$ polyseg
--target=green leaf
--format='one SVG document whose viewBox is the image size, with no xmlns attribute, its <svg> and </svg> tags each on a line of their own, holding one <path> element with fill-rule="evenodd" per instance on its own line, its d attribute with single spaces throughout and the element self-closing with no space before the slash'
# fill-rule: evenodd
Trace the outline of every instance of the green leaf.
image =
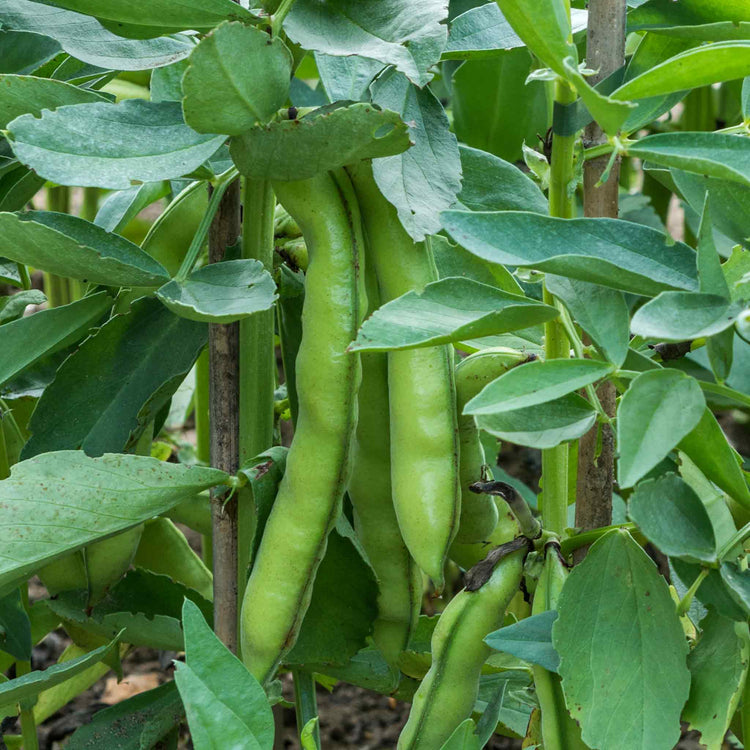
<svg viewBox="0 0 750 750">
<path fill-rule="evenodd" d="M 445 211 L 441 216 L 444 227 L 454 240 L 476 255 L 492 262 L 516 266 L 525 266 L 642 295 L 654 295 L 669 289 L 697 290 L 697 276 L 694 250 L 681 243 L 670 244 L 664 234 L 649 227 L 614 219 L 561 219 L 523 212 L 475 212 Z"/>
<path fill-rule="evenodd" d="M 602 750 L 669 750 L 680 739 L 680 713 L 689 692 L 690 676 L 685 663 L 688 646 L 667 585 L 654 564 L 628 533 L 616 530 L 607 534 L 592 546 L 583 562 L 571 571 L 557 604 L 559 616 L 552 629 L 553 643 L 560 656 L 559 670 L 568 710 L 582 728 L 581 737 L 587 745 Z"/>
<path fill-rule="evenodd" d="M 525 42 L 515 33 L 496 3 L 492 2 L 469 9 L 454 19 L 451 25 L 447 45 L 441 59 L 470 59 L 495 55 L 505 50 L 525 46 Z M 571 12 L 572 29 L 573 34 L 586 28 L 587 20 L 587 11 L 573 8 Z"/>
<path fill-rule="evenodd" d="M 43 177 L 58 184 L 123 189 L 135 183 L 178 178 L 195 170 L 221 146 L 225 136 L 199 135 L 184 123 L 180 104 L 176 102 L 153 103 L 131 98 L 118 104 L 95 103 L 64 106 L 53 112 L 45 112 L 39 120 L 32 115 L 24 115 L 11 122 L 8 127 L 12 147 L 18 159 Z"/>
<path fill-rule="evenodd" d="M 713 562 L 716 558 L 716 541 L 712 524 L 705 507 L 693 489 L 676 474 L 668 473 L 656 479 L 641 482 L 629 499 L 628 514 L 648 540 L 654 544 L 663 553 L 671 557 L 679 557 L 690 562 Z"/>
<path fill-rule="evenodd" d="M 460 205 L 471 211 L 499 211 L 510 210 L 531 211 L 544 214 L 548 213 L 548 203 L 542 192 L 534 182 L 516 166 L 494 155 L 481 150 L 460 145 L 459 150 L 463 176 L 461 188 L 457 200 Z"/>
<path fill-rule="evenodd" d="M 641 139 L 628 148 L 629 155 L 662 165 L 740 183 L 750 186 L 750 140 L 743 137 L 721 133 L 676 132 L 651 135 Z"/>
<path fill-rule="evenodd" d="M 21 600 L 20 590 L 16 590 L 0 598 L 0 649 L 20 661 L 30 661 L 32 652 L 32 637 L 30 620 Z"/>
<path fill-rule="evenodd" d="M 269 121 L 287 100 L 292 69 L 292 56 L 280 38 L 271 39 L 264 31 L 238 23 L 223 23 L 200 42 L 189 58 L 189 66 L 182 80 L 184 114 L 186 123 L 199 133 L 223 133 L 229 135 L 240 135 L 257 124 Z M 231 64 L 233 60 L 242 60 L 242 65 Z"/>
<path fill-rule="evenodd" d="M 691 684 L 689 697 L 683 712 L 683 719 L 689 723 L 690 728 L 701 733 L 700 743 L 711 750 L 721 750 L 725 736 L 738 704 L 748 666 L 748 642 L 747 625 L 738 623 L 722 616 L 711 610 L 701 624 L 702 633 L 700 639 L 688 657 L 688 665 L 691 675 Z"/>
<path fill-rule="evenodd" d="M 677 370 L 660 369 L 643 373 L 634 379 L 620 402 L 617 412 L 618 482 L 621 488 L 631 487 L 663 459 L 699 424 L 705 410 L 705 398 L 696 380 Z"/>
<path fill-rule="evenodd" d="M 377 60 L 387 65 L 393 65 L 417 85 L 424 86 L 432 79 L 430 68 L 439 60 L 447 39 L 447 27 L 448 3 L 444 0 L 424 0 L 417 5 L 406 0 L 382 0 L 376 6 L 356 0 L 297 0 L 285 21 L 284 28 L 291 39 L 306 49 L 338 56 L 356 55 Z"/>
<path fill-rule="evenodd" d="M 713 224 L 711 214 L 711 201 L 708 197 L 704 202 L 698 236 L 697 255 L 698 273 L 701 292 L 718 295 L 730 299 L 731 295 L 728 283 L 723 272 L 719 255 L 717 251 L 713 233 Z"/>
<path fill-rule="evenodd" d="M 38 694 L 79 674 L 98 662 L 104 661 L 117 652 L 119 638 L 80 657 L 56 664 L 42 671 L 34 671 L 10 681 L 0 684 L 0 705 L 5 706 L 34 699 Z"/>
<path fill-rule="evenodd" d="M 10 121 L 23 114 L 32 114 L 38 118 L 43 109 L 53 109 L 65 105 L 105 101 L 102 96 L 94 91 L 77 87 L 61 81 L 24 75 L 0 75 L 0 127 L 5 128 Z"/>
<path fill-rule="evenodd" d="M 649 0 L 632 11 L 628 16 L 628 31 L 650 30 L 662 34 L 699 40 L 746 39 L 750 37 L 750 15 L 747 4 L 742 0 L 724 0 L 720 3 L 707 3 L 703 0 L 683 0 L 679 3 L 675 3 L 670 0 Z"/>
<path fill-rule="evenodd" d="M 531 683 L 531 676 L 528 671 L 514 670 L 509 670 L 500 673 L 483 675 L 480 679 L 479 694 L 474 710 L 488 710 L 497 693 L 502 691 L 502 700 L 498 717 L 501 724 L 520 736 L 525 735 L 533 710 L 537 708 Z"/>
<path fill-rule="evenodd" d="M 189 55 L 195 45 L 186 37 L 162 37 L 155 39 L 125 39 L 104 28 L 100 22 L 88 16 L 29 0 L 0 0 L 0 14 L 4 28 L 51 37 L 70 55 L 85 63 L 105 69 L 122 70 L 146 70 L 170 64 Z M 123 2 L 133 8 L 133 13 L 139 13 L 141 9 Z M 6 72 L 32 72 L 19 70 Z"/>
<path fill-rule="evenodd" d="M 472 719 L 468 718 L 460 724 L 441 747 L 440 750 L 481 750 L 480 742 L 475 733 L 476 725 Z"/>
<path fill-rule="evenodd" d="M 630 80 L 613 92 L 612 97 L 619 100 L 640 99 L 696 88 L 702 86 L 743 77 L 750 74 L 750 42 L 720 42 L 691 48 L 672 57 Z"/>
<path fill-rule="evenodd" d="M 5 174 L 0 179 L 0 211 L 16 211 L 25 208 L 44 184 L 44 180 L 31 171 L 19 164 L 16 168 Z"/>
<path fill-rule="evenodd" d="M 629 309 L 623 293 L 617 290 L 573 279 L 547 274 L 545 278 L 547 289 L 564 303 L 576 321 L 589 336 L 604 356 L 617 367 L 622 367 L 626 357 L 630 338 L 629 321 Z"/>
<path fill-rule="evenodd" d="M 495 414 L 540 405 L 578 390 L 599 380 L 612 372 L 613 368 L 610 364 L 589 359 L 546 360 L 536 360 L 509 370 L 483 388 L 478 395 L 471 399 L 464 408 L 464 414 Z"/>
<path fill-rule="evenodd" d="M 31 211 L 23 213 L 0 213 L 0 236 L 6 256 L 16 261 L 56 274 L 88 282 L 110 286 L 158 286 L 169 280 L 169 275 L 164 267 L 136 245 L 116 234 L 110 233 L 83 219 L 68 214 L 40 211 Z"/>
<path fill-rule="evenodd" d="M 127 226 L 138 214 L 141 210 L 169 194 L 170 188 L 168 181 L 146 182 L 121 191 L 115 191 L 106 196 L 99 208 L 93 223 L 109 232 L 119 232 Z"/>
<path fill-rule="evenodd" d="M 173 313 L 190 320 L 217 323 L 230 323 L 271 308 L 277 298 L 275 285 L 271 276 L 259 260 L 246 259 L 219 262 L 194 270 L 185 281 L 172 280 L 157 291 L 156 295 Z"/>
<path fill-rule="evenodd" d="M 299 119 L 278 121 L 251 129 L 243 135 L 232 139 L 230 147 L 232 158 L 242 174 L 255 179 L 290 180 L 307 179 L 322 171 L 328 171 L 363 159 L 395 154 L 407 149 L 410 143 L 406 126 L 395 112 L 379 109 L 370 104 L 359 103 L 353 105 L 319 109 Z"/>
<path fill-rule="evenodd" d="M 747 615 L 750 615 L 750 571 L 740 569 L 739 564 L 732 562 L 726 562 L 721 564 L 720 573 L 721 577 L 730 594 L 734 599 L 736 603 L 742 607 Z"/>
<path fill-rule="evenodd" d="M 96 713 L 92 721 L 78 728 L 66 743 L 67 750 L 96 750 L 101 747 L 102 738 L 106 736 L 108 750 L 138 750 L 142 748 L 153 747 L 184 720 L 184 711 L 175 682 L 170 681 L 154 689 L 143 692 Z"/>
<path fill-rule="evenodd" d="M 494 650 L 511 654 L 530 663 L 539 665 L 550 672 L 557 673 L 560 659 L 552 643 L 552 626 L 558 615 L 556 610 L 548 610 L 541 613 L 504 627 L 488 635 L 484 640 Z"/>
<path fill-rule="evenodd" d="M 54 381 L 45 389 L 30 424 L 32 435 L 22 454 L 24 458 L 54 450 L 81 448 L 91 455 L 122 451 L 135 443 L 144 428 L 167 402 L 192 367 L 207 339 L 207 326 L 175 316 L 154 298 L 141 298 L 133 304 L 129 313 L 113 317 L 71 355 L 59 369 Z"/>
<path fill-rule="evenodd" d="M 40 455 L 13 465 L 10 478 L 0 481 L 0 518 L 4 531 L 0 544 L 0 584 L 3 588 L 26 578 L 44 565 L 98 540 L 128 529 L 175 506 L 179 502 L 198 492 L 224 482 L 227 475 L 219 470 L 164 463 L 152 458 L 133 455 L 106 455 L 100 458 L 90 458 L 78 451 L 62 451 Z"/>
<path fill-rule="evenodd" d="M 412 291 L 383 305 L 363 324 L 354 343 L 349 347 L 350 351 L 382 351 L 414 348 L 463 341 L 525 328 L 557 317 L 557 309 L 542 303 L 464 278 L 447 278 L 427 285 L 421 293 Z"/>
<path fill-rule="evenodd" d="M 38 306 L 42 305 L 47 301 L 47 297 L 41 291 L 34 289 L 22 290 L 8 296 L 0 297 L 0 324 L 4 324 L 18 319 L 23 316 L 27 306 L 31 305 Z"/>
<path fill-rule="evenodd" d="M 400 74 L 393 72 L 379 77 L 372 88 L 373 101 L 381 107 L 398 112 L 404 122 L 408 124 L 412 147 L 403 153 L 376 160 L 373 164 L 373 175 L 383 195 L 396 207 L 401 224 L 415 241 L 422 241 L 426 235 L 436 233 L 440 226 L 439 217 L 440 211 L 453 205 L 461 186 L 461 167 L 456 136 L 451 132 L 447 115 L 434 93 L 428 88 L 419 89 Z"/>
<path fill-rule="evenodd" d="M 478 427 L 503 440 L 519 445 L 543 449 L 553 447 L 565 441 L 577 439 L 590 429 L 596 419 L 596 412 L 587 401 L 576 394 L 570 394 L 559 399 L 546 403 L 543 410 L 536 406 L 498 414 L 482 415 L 476 419 Z"/>
<path fill-rule="evenodd" d="M 236 19 L 251 23 L 259 20 L 243 7 L 228 0 L 180 0 L 179 4 L 168 0 L 152 0 L 145 6 L 135 5 L 127 0 L 44 0 L 47 4 L 95 17 L 104 22 L 115 32 L 123 25 L 142 29 L 141 33 L 146 37 L 186 30 L 208 31 L 223 21 Z"/>
<path fill-rule="evenodd" d="M 748 611 L 738 603 L 720 574 L 719 570 L 709 569 L 708 575 L 699 586 L 696 597 L 705 607 L 712 607 L 718 614 L 739 622 L 747 622 L 748 616 Z M 692 584 L 701 573 L 703 567 L 674 558 L 671 563 L 677 575 L 686 588 Z"/>
<path fill-rule="evenodd" d="M 59 44 L 52 38 L 35 33 L 21 31 L 1 30 L 0 35 L 0 41 L 3 51 L 2 61 L 0 67 L 1 73 L 22 74 L 31 74 L 61 52 Z"/>
<path fill-rule="evenodd" d="M 197 750 L 204 748 L 228 747 L 258 750 L 273 748 L 274 722 L 272 711 L 262 687 L 237 657 L 228 650 L 207 625 L 200 611 L 193 602 L 186 600 L 183 609 L 186 651 L 186 665 L 176 662 L 175 680 L 183 700 Z"/>
<path fill-rule="evenodd" d="M 631 326 L 632 332 L 647 339 L 657 339 L 667 341 L 682 341 L 715 335 L 733 326 L 744 305 L 740 302 L 731 302 L 727 297 L 696 292 L 663 292 L 637 310 L 632 319 Z"/>
<path fill-rule="evenodd" d="M 91 326 L 95 326 L 112 304 L 112 298 L 105 293 L 101 292 L 65 306 L 41 311 L 6 324 L 0 327 L 0 348 L 4 354 L 0 367 L 0 384 L 3 384 L 43 357 L 65 347 L 83 337 Z"/>
</svg>

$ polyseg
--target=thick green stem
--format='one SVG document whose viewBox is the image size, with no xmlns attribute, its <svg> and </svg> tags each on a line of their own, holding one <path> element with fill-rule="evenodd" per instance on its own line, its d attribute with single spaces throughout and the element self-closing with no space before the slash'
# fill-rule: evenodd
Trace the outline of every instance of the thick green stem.
<svg viewBox="0 0 750 750">
<path fill-rule="evenodd" d="M 240 322 L 240 381 L 241 385 L 239 427 L 240 434 L 239 459 L 241 463 L 256 456 L 271 446 L 273 441 L 275 373 L 274 326 L 274 310 L 269 310 L 254 315 Z M 259 260 L 270 273 L 273 269 L 275 198 L 269 182 L 245 179 L 243 195 L 243 237 L 242 258 Z M 243 591 L 248 572 L 253 535 L 255 530 L 255 510 L 250 489 L 241 490 L 238 514 L 238 558 L 240 591 Z"/>
<path fill-rule="evenodd" d="M 317 702 L 314 677 L 311 672 L 301 669 L 292 669 L 294 684 L 295 709 L 298 732 L 300 735 L 308 722 L 318 716 Z M 315 743 L 317 748 L 321 747 L 319 727 L 316 727 L 314 734 Z"/>
<path fill-rule="evenodd" d="M 72 301 L 68 280 L 46 272 L 43 276 L 44 280 L 44 291 L 48 299 L 48 307 L 56 307 L 64 305 Z M 49 186 L 47 190 L 47 210 L 60 213 L 68 213 L 70 204 L 70 189 L 65 186 Z"/>
</svg>

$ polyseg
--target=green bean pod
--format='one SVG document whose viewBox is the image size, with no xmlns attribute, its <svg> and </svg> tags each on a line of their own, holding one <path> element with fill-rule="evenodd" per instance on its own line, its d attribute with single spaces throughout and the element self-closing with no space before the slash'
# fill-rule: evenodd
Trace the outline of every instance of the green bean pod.
<svg viewBox="0 0 750 750">
<path fill-rule="evenodd" d="M 526 360 L 525 355 L 512 349 L 504 348 L 494 348 L 476 352 L 458 363 L 455 370 L 460 457 L 461 515 L 455 542 L 465 544 L 487 540 L 497 525 L 498 519 L 498 510 L 492 498 L 484 494 L 476 494 L 469 489 L 472 484 L 489 479 L 490 475 L 475 419 L 472 415 L 464 415 L 463 410 L 467 402 L 476 395 L 488 384 L 508 370 Z"/>
<path fill-rule="evenodd" d="M 358 396 L 359 414 L 354 451 L 353 470 L 348 491 L 354 510 L 355 528 L 378 579 L 378 616 L 374 624 L 373 640 L 389 664 L 395 666 L 399 655 L 406 647 L 418 620 L 422 596 L 422 575 L 402 540 L 392 499 L 387 364 L 386 354 L 367 353 L 362 355 L 362 381 Z M 374 273 L 369 265 L 366 271 L 367 293 L 370 311 L 377 309 L 379 293 Z"/>
<path fill-rule="evenodd" d="M 433 579 L 437 588 L 442 589 L 448 550 L 456 532 L 460 510 L 460 495 L 458 473 L 458 438 L 453 377 L 453 352 L 449 345 L 388 352 L 388 377 L 390 410 L 391 470 L 394 504 L 403 539 L 412 556 L 422 570 Z M 429 248 L 423 243 L 415 244 L 401 225 L 395 209 L 382 195 L 374 180 L 370 162 L 363 162 L 350 169 L 362 212 L 362 218 L 368 243 L 368 257 L 375 269 L 383 303 L 412 291 L 421 291 L 427 283 L 437 280 L 437 272 Z"/>
<path fill-rule="evenodd" d="M 309 603 L 316 572 L 325 552 L 328 536 L 340 512 L 342 497 L 349 479 L 351 450 L 356 424 L 356 396 L 361 376 L 359 357 L 346 351 L 358 330 L 366 305 L 361 269 L 362 241 L 358 206 L 349 179 L 343 171 L 321 174 L 309 180 L 274 184 L 275 194 L 303 230 L 310 254 L 302 319 L 303 333 L 296 364 L 299 408 L 295 434 L 287 459 L 286 470 L 266 525 L 244 596 L 241 613 L 241 653 L 245 664 L 262 684 L 271 679 L 284 654 L 294 645 Z"/>
<path fill-rule="evenodd" d="M 473 581 L 471 573 L 479 570 L 479 565 L 466 577 L 474 590 L 464 589 L 452 599 L 441 615 L 432 637 L 432 664 L 415 694 L 408 720 L 398 740 L 398 750 L 439 750 L 461 722 L 470 717 L 477 697 L 482 666 L 492 651 L 482 640 L 490 633 L 502 626 L 506 608 L 520 586 L 524 561 L 528 548 L 525 540 L 521 538 L 509 543 L 501 553 L 505 552 L 492 570 L 492 561 L 488 555 L 486 564 L 482 562 L 484 583 Z"/>
</svg>

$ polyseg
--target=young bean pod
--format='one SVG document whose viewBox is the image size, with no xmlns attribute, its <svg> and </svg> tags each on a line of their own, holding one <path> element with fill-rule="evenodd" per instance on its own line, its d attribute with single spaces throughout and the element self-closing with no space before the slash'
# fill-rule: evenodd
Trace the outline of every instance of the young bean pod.
<svg viewBox="0 0 750 750">
<path fill-rule="evenodd" d="M 374 624 L 373 640 L 389 664 L 395 666 L 399 655 L 406 647 L 418 619 L 422 595 L 422 575 L 401 538 L 392 498 L 387 369 L 386 354 L 367 353 L 362 355 L 362 381 L 358 395 L 359 413 L 354 451 L 353 470 L 348 491 L 354 510 L 355 527 L 378 580 L 378 617 Z M 369 265 L 366 270 L 367 294 L 370 312 L 379 306 L 379 293 L 374 273 Z"/>
<path fill-rule="evenodd" d="M 448 550 L 456 532 L 460 510 L 460 498 L 458 476 L 458 443 L 453 376 L 453 355 L 451 347 L 440 346 L 388 352 L 388 379 L 390 408 L 391 468 L 394 504 L 402 536 L 412 556 L 423 571 L 433 579 L 437 588 L 442 588 Z M 415 244 L 402 227 L 395 209 L 383 196 L 374 180 L 370 162 L 361 162 L 350 170 L 362 211 L 362 217 L 368 244 L 368 261 L 374 265 L 383 303 L 412 291 L 421 291 L 425 285 L 437 279 L 437 272 L 429 248 L 423 243 Z"/>
<path fill-rule="evenodd" d="M 518 538 L 499 550 L 467 575 L 467 587 L 452 599 L 441 615 L 432 637 L 432 664 L 415 695 L 408 720 L 399 738 L 397 750 L 435 750 L 441 747 L 460 723 L 471 715 L 478 693 L 481 668 L 492 651 L 482 640 L 490 633 L 502 626 L 506 608 L 520 586 L 524 562 L 528 549 L 526 539 Z"/>
<path fill-rule="evenodd" d="M 285 473 L 267 523 L 243 600 L 241 615 L 241 651 L 244 662 L 260 683 L 268 682 L 285 653 L 294 645 L 309 603 L 316 572 L 325 552 L 328 536 L 341 510 L 341 500 L 349 479 L 351 450 L 356 424 L 356 397 L 361 375 L 359 357 L 346 352 L 361 323 L 366 303 L 361 272 L 362 239 L 357 201 L 346 173 L 323 173 L 309 180 L 274 184 L 276 195 L 302 229 L 310 254 L 303 311 L 303 335 L 296 363 L 299 409 L 294 438 L 288 455 Z"/>
</svg>

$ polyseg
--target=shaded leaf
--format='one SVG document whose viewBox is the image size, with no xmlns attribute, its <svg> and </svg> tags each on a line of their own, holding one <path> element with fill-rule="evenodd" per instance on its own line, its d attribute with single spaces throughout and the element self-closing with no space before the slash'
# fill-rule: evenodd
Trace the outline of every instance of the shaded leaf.
<svg viewBox="0 0 750 750">
<path fill-rule="evenodd" d="M 679 3 L 674 3 L 669 0 L 649 0 L 630 12 L 628 18 L 628 31 L 651 30 L 664 34 L 703 40 L 738 39 L 750 37 L 750 13 L 744 0 L 723 0 L 720 6 L 700 0 L 683 0 Z"/>
<path fill-rule="evenodd" d="M 47 179 L 62 185 L 88 186 L 116 189 L 129 188 L 134 182 L 146 182 L 178 178 L 195 170 L 222 145 L 225 136 L 199 135 L 184 123 L 180 104 L 176 102 L 153 103 L 131 98 L 118 104 L 81 104 L 62 107 L 53 112 L 45 112 L 39 120 L 31 115 L 24 115 L 11 122 L 8 127 L 12 147 L 19 160 Z"/>
<path fill-rule="evenodd" d="M 32 649 L 32 634 L 30 621 L 21 599 L 20 590 L 16 590 L 0 598 L 0 649 L 20 661 L 30 661 Z"/>
<path fill-rule="evenodd" d="M 368 89 L 374 78 L 383 69 L 384 64 L 380 61 L 358 56 L 339 57 L 316 52 L 314 56 L 320 77 L 321 82 L 330 101 L 360 101 L 368 98 Z"/>
<path fill-rule="evenodd" d="M 473 339 L 520 329 L 556 318 L 558 310 L 535 300 L 502 291 L 494 287 L 463 278 L 447 278 L 427 285 L 421 293 L 412 291 L 385 304 L 364 322 L 355 341 L 350 347 L 350 351 L 383 351 L 435 345 Z"/>
<path fill-rule="evenodd" d="M 441 747 L 440 750 L 481 750 L 481 746 L 478 738 L 475 733 L 476 725 L 472 719 L 468 718 L 460 724 Z"/>
<path fill-rule="evenodd" d="M 738 605 L 744 609 L 747 615 L 750 616 L 750 573 L 747 569 L 743 570 L 734 562 L 726 562 L 721 565 L 720 574 L 730 594 Z"/>
<path fill-rule="evenodd" d="M 169 183 L 164 181 L 149 182 L 119 191 L 115 191 L 106 196 L 99 207 L 94 223 L 109 232 L 119 232 L 133 220 L 141 210 L 169 194 Z"/>
<path fill-rule="evenodd" d="M 0 324 L 11 322 L 23 316 L 27 306 L 31 305 L 38 306 L 47 301 L 47 297 L 41 291 L 34 289 L 22 290 L 14 294 L 0 298 Z"/>
<path fill-rule="evenodd" d="M 715 569 L 709 569 L 709 573 L 700 585 L 695 595 L 698 600 L 706 607 L 711 607 L 723 616 L 739 622 L 746 622 L 748 618 L 748 612 L 737 603 L 721 576 L 719 571 Z M 670 561 L 677 575 L 684 585 L 686 589 L 692 585 L 701 573 L 702 566 L 690 563 L 677 558 Z"/>
<path fill-rule="evenodd" d="M 538 664 L 548 671 L 557 673 L 560 659 L 552 643 L 552 626 L 558 615 L 556 610 L 548 610 L 541 613 L 504 627 L 488 635 L 484 640 L 489 646 L 497 651 L 509 653 L 533 664 Z"/>
<path fill-rule="evenodd" d="M 680 738 L 680 713 L 689 693 L 690 676 L 685 664 L 688 645 L 666 583 L 651 560 L 626 532 L 616 530 L 607 534 L 591 547 L 585 559 L 569 575 L 558 602 L 558 618 L 552 629 L 553 643 L 560 656 L 559 670 L 567 705 L 573 718 L 581 725 L 581 737 L 587 745 L 605 750 L 671 749 Z"/>
<path fill-rule="evenodd" d="M 322 171 L 327 171 L 368 158 L 380 157 L 404 151 L 410 144 L 406 126 L 395 112 L 383 110 L 365 102 L 351 105 L 317 110 L 299 119 L 275 121 L 267 125 L 254 127 L 231 141 L 230 152 L 237 167 L 243 175 L 257 179 L 287 180 L 300 180 L 309 178 Z"/>
</svg>

